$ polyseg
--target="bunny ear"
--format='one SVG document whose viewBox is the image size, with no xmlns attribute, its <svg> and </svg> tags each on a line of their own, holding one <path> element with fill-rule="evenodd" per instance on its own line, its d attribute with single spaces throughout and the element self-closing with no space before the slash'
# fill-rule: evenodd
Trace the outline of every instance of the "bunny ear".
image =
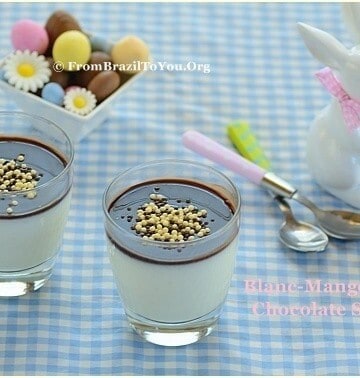
<svg viewBox="0 0 360 378">
<path fill-rule="evenodd" d="M 342 14 L 344 22 L 347 28 L 351 34 L 354 39 L 355 44 L 359 44 L 360 42 L 360 3 L 345 3 L 343 4 L 342 5 Z"/>
<path fill-rule="evenodd" d="M 335 38 L 329 34 L 319 29 L 313 27 L 309 25 L 302 23 L 297 23 L 298 30 L 306 45 L 308 49 L 314 57 L 322 63 L 334 69 L 340 69 L 343 65 L 346 60 L 348 56 L 348 51 L 344 45 L 342 44 Z"/>
</svg>

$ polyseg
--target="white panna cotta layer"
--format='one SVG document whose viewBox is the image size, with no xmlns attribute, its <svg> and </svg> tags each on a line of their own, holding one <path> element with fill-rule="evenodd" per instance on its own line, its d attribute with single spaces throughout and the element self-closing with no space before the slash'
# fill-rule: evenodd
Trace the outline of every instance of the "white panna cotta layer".
<svg viewBox="0 0 360 378">
<path fill-rule="evenodd" d="M 0 219 L 0 238 L 1 242 L 0 261 L 0 272 L 13 272 L 31 268 L 41 264 L 56 255 L 61 243 L 63 233 L 66 223 L 70 205 L 71 193 L 69 191 L 64 198 L 55 205 L 46 210 L 38 212 L 32 215 L 10 219 L 4 218 Z"/>
<path fill-rule="evenodd" d="M 222 251 L 202 260 L 180 264 L 161 264 L 144 261 L 130 256 L 118 250 L 111 241 L 107 238 L 108 251 L 116 283 L 125 308 L 141 316 L 157 322 L 175 323 L 190 321 L 201 317 L 213 311 L 225 301 L 234 269 L 238 244 L 238 235 Z"/>
</svg>

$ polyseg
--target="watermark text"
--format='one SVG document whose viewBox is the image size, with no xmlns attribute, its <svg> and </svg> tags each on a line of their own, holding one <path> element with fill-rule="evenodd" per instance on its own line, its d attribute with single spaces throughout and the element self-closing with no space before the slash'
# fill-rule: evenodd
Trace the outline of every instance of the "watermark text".
<svg viewBox="0 0 360 378">
<path fill-rule="evenodd" d="M 173 63 L 165 61 L 148 62 L 138 61 L 134 61 L 130 63 L 116 64 L 111 62 L 95 63 L 89 63 L 81 64 L 71 61 L 66 64 L 67 70 L 73 71 L 77 71 L 81 70 L 86 71 L 120 71 L 131 72 L 150 71 L 155 72 L 155 71 L 178 72 L 199 72 L 205 74 L 209 74 L 211 71 L 211 67 L 209 63 L 199 63 L 194 61 L 190 61 L 183 63 Z M 59 61 L 55 61 L 53 64 L 54 71 L 61 72 L 65 69 L 65 65 Z"/>
</svg>

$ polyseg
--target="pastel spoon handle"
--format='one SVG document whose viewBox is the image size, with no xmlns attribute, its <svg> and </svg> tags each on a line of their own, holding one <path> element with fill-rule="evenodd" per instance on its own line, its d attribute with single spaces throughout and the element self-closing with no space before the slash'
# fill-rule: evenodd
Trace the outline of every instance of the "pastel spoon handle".
<svg viewBox="0 0 360 378">
<path fill-rule="evenodd" d="M 250 181 L 258 185 L 260 185 L 263 178 L 266 172 L 265 170 L 236 153 L 197 131 L 191 130 L 183 133 L 183 144 L 188 148 L 206 158 L 225 167 L 234 172 L 246 178 Z"/>
<path fill-rule="evenodd" d="M 279 195 L 291 198 L 292 196 L 297 190 L 279 177 L 267 171 L 236 153 L 206 136 L 194 130 L 191 130 L 184 133 L 182 137 L 182 141 L 185 147 L 214 162 L 225 167 L 235 173 L 247 179 L 255 184 L 260 185 L 270 190 Z"/>
</svg>

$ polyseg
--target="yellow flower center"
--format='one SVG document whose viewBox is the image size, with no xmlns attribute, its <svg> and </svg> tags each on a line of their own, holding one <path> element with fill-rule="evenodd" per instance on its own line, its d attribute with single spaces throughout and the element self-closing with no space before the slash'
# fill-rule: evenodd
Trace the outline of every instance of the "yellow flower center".
<svg viewBox="0 0 360 378">
<path fill-rule="evenodd" d="M 77 96 L 73 99 L 73 103 L 76 108 L 81 108 L 85 107 L 87 102 L 86 101 L 85 97 L 81 96 Z"/>
<path fill-rule="evenodd" d="M 32 77 L 35 73 L 35 68 L 29 63 L 22 63 L 18 65 L 17 70 L 18 74 L 24 77 Z"/>
</svg>

